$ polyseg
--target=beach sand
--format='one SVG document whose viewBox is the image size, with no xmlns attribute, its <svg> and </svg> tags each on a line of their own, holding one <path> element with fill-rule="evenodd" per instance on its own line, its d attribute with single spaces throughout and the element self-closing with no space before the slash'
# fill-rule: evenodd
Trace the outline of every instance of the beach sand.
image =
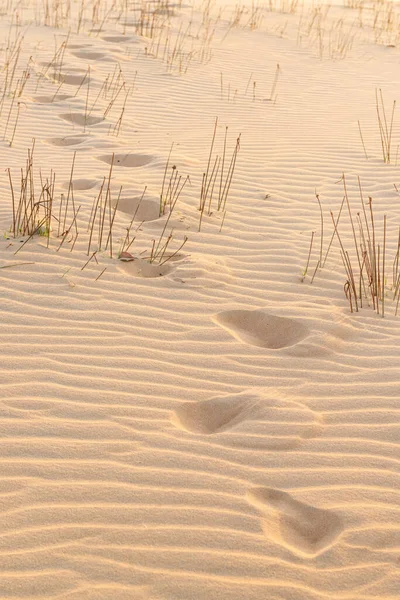
<svg viewBox="0 0 400 600">
<path fill-rule="evenodd" d="M 393 102 L 399 98 L 400 10 L 396 4 L 359 2 L 319 7 L 282 0 L 261 5 L 98 2 L 45 4 L 34 0 L 3 3 L 0 25 L 0 286 L 0 599 L 115 600 L 390 600 L 400 599 L 400 493 L 399 350 L 400 316 L 396 316 L 400 211 L 399 116 Z"/>
</svg>

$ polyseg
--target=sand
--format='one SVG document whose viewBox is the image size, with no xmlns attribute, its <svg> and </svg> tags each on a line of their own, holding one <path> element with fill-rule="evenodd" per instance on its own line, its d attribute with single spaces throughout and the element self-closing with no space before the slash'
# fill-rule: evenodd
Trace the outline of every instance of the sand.
<svg viewBox="0 0 400 600">
<path fill-rule="evenodd" d="M 217 4 L 147 5 L 140 14 L 137 3 L 44 4 L 35 0 L 3 4 L 0 25 L 0 226 L 0 343 L 0 599 L 109 600 L 389 600 L 400 599 L 400 495 L 399 352 L 400 314 L 396 316 L 397 241 L 400 213 L 399 115 L 391 107 L 399 92 L 400 12 L 396 4 L 356 2 L 321 8 L 278 0 L 264 7 Z M 347 189 L 357 239 L 363 214 L 358 182 L 368 216 L 372 197 L 381 275 L 378 311 L 364 295 L 356 311 L 341 256 L 330 213 L 337 219 Z M 42 186 L 55 197 L 50 236 L 13 231 L 11 180 L 18 198 L 29 149 L 33 154 L 32 180 L 38 200 Z M 358 264 L 346 202 L 340 216 L 340 239 L 354 267 Z M 381 88 L 387 129 L 391 129 L 390 158 L 382 152 L 375 93 Z M 173 174 L 183 187 L 172 213 L 168 204 L 160 217 L 160 198 L 165 171 L 164 197 Z M 240 144 L 225 207 L 218 206 L 238 136 Z M 209 210 L 207 197 L 200 228 L 199 204 L 206 171 L 215 193 Z M 99 230 L 107 231 L 113 217 L 112 256 Z M 151 251 L 164 246 L 173 231 L 165 253 L 150 263 Z M 220 179 L 226 126 L 227 134 L 224 176 Z M 94 224 L 90 219 L 100 196 L 99 207 Z M 317 266 L 333 240 L 322 269 Z M 209 152 L 217 117 L 212 158 Z"/>
</svg>

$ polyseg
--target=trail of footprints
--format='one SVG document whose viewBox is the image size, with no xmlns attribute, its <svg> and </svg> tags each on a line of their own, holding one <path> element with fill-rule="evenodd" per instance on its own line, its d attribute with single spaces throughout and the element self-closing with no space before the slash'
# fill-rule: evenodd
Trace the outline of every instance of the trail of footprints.
<svg viewBox="0 0 400 600">
<path fill-rule="evenodd" d="M 293 450 L 306 440 L 320 434 L 323 427 L 321 416 L 299 402 L 266 394 L 250 392 L 241 394 L 214 398 L 206 401 L 195 403 L 185 403 L 173 413 L 171 420 L 180 429 L 188 433 L 207 436 L 214 435 L 217 444 L 229 447 L 249 448 L 253 450 L 282 451 Z M 261 525 L 266 538 L 284 547 L 293 553 L 304 558 L 313 558 L 326 551 L 337 541 L 343 529 L 340 518 L 335 512 L 314 507 L 296 500 L 288 493 L 277 489 L 267 488 L 255 488 L 248 491 L 246 500 L 262 514 Z"/>
<path fill-rule="evenodd" d="M 159 200 L 154 197 L 142 198 L 142 193 L 132 194 L 122 196 L 119 200 L 118 211 L 135 218 L 136 221 L 154 221 L 160 218 L 159 209 Z M 98 156 L 98 160 L 113 167 L 130 168 L 139 168 L 152 163 L 154 159 L 153 155 L 136 153 L 127 151 L 123 153 L 111 153 Z M 164 276 L 173 270 L 172 263 L 167 265 L 153 265 L 144 260 L 137 258 L 134 262 L 124 263 L 119 266 L 120 270 L 132 276 L 150 278 Z M 88 82 L 86 69 L 70 68 L 66 71 L 57 71 L 57 65 L 53 66 L 52 80 L 72 86 L 85 86 Z M 58 115 L 62 120 L 86 129 L 106 121 L 103 116 L 87 115 L 86 113 L 69 111 Z M 107 59 L 106 53 L 90 49 L 90 45 L 84 44 L 69 44 L 68 48 L 76 58 L 94 61 Z M 90 140 L 91 136 L 85 133 L 47 139 L 47 143 L 61 147 L 72 147 L 81 145 Z M 90 190 L 100 185 L 98 180 L 87 178 L 73 180 L 73 189 L 77 191 Z M 34 102 L 42 104 L 67 101 L 74 96 L 67 94 L 55 95 L 44 95 L 35 97 Z M 133 37 L 125 36 L 105 36 L 103 41 L 115 43 L 137 42 Z M 63 189 L 69 188 L 71 182 L 67 181 L 62 184 Z"/>
<path fill-rule="evenodd" d="M 323 427 L 322 417 L 300 402 L 267 394 L 250 392 L 240 394 L 214 398 L 206 401 L 195 403 L 186 402 L 172 414 L 171 419 L 175 426 L 188 433 L 207 436 L 214 435 L 216 443 L 228 447 L 248 448 L 253 450 L 282 451 L 293 450 L 306 440 L 320 434 Z M 247 499 L 262 515 L 261 525 L 264 533 L 267 538 L 303 558 L 313 558 L 326 551 L 337 541 L 343 529 L 339 516 L 332 511 L 320 509 L 295 500 L 289 493 L 280 490 L 268 488 L 256 488 L 248 491 Z"/>
<path fill-rule="evenodd" d="M 272 451 L 293 450 L 306 440 L 319 435 L 323 427 L 321 416 L 294 399 L 252 392 L 220 397 L 197 403 L 186 402 L 172 414 L 171 421 L 179 429 L 192 435 L 213 436 L 218 445 Z M 343 530 L 340 518 L 333 511 L 325 510 L 300 502 L 286 492 L 270 488 L 255 488 L 248 491 L 246 500 L 262 514 L 261 522 L 263 531 L 267 538 L 303 558 L 313 558 L 326 551 L 337 541 Z M 303 341 L 310 333 L 305 325 L 294 319 L 279 317 L 260 310 L 229 310 L 216 315 L 213 320 L 238 341 L 261 348 L 278 350 L 296 345 Z M 155 158 L 149 154 L 125 153 L 100 155 L 98 159 L 107 164 L 127 168 L 138 168 L 150 164 Z M 124 271 L 136 276 L 153 277 L 167 274 L 171 269 L 170 265 L 158 266 L 139 261 L 122 265 Z M 54 72 L 52 76 L 54 81 L 73 86 L 87 85 L 86 70 L 78 68 L 71 68 L 66 72 Z M 59 114 L 60 118 L 74 125 L 91 127 L 104 121 L 103 117 L 70 112 Z M 91 61 L 107 60 L 106 54 L 81 44 L 70 44 L 69 49 L 78 58 Z M 141 204 L 136 218 L 141 221 L 154 220 L 159 216 L 157 199 L 148 199 Z M 90 137 L 84 133 L 46 140 L 51 144 L 62 147 L 77 146 L 84 143 Z M 134 214 L 140 200 L 140 195 L 121 198 L 119 210 L 130 215 Z M 73 181 L 74 190 L 88 190 L 94 188 L 99 182 L 91 179 L 78 179 Z M 67 93 L 56 96 L 38 96 L 33 99 L 38 103 L 62 102 L 72 98 Z M 116 43 L 137 42 L 132 37 L 111 35 L 102 37 L 105 42 Z"/>
<path fill-rule="evenodd" d="M 185 403 L 172 414 L 172 422 L 180 429 L 193 434 L 211 436 L 221 445 L 271 451 L 292 450 L 308 439 L 320 434 L 323 427 L 321 416 L 299 402 L 292 399 L 264 393 L 260 391 L 216 398 L 196 403 Z M 326 551 L 337 541 L 343 530 L 341 519 L 335 512 L 322 509 L 300 502 L 284 491 L 270 488 L 256 488 L 248 491 L 246 500 L 262 514 L 261 525 L 267 539 L 284 547 L 297 556 L 307 559 L 313 558 Z M 232 310 L 223 312 L 215 316 L 214 321 L 227 331 L 237 340 L 258 347 L 277 350 L 298 344 L 310 334 L 308 328 L 297 320 L 275 316 L 261 310 Z"/>
</svg>

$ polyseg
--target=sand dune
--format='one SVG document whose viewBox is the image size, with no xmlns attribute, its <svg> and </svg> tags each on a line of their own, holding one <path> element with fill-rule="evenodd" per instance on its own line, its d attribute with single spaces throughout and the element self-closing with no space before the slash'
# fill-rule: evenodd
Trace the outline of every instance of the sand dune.
<svg viewBox="0 0 400 600">
<path fill-rule="evenodd" d="M 348 1 L 331 7 L 276 0 L 268 4 L 133 2 L 45 3 L 33 1 L 3 4 L 0 22 L 0 237 L 0 599 L 109 600 L 398 600 L 400 596 L 400 481 L 398 257 L 400 167 L 398 110 L 400 13 L 397 4 Z M 51 200 L 51 219 L 40 220 Z"/>
</svg>

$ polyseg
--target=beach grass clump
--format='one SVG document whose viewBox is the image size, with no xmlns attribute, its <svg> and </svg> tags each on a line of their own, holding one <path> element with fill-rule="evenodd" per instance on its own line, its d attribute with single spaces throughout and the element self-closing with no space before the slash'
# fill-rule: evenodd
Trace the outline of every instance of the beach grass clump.
<svg viewBox="0 0 400 600">
<path fill-rule="evenodd" d="M 34 168 L 34 144 L 28 150 L 26 163 L 20 170 L 20 177 L 18 181 L 7 168 L 12 206 L 12 222 L 7 236 L 26 238 L 13 254 L 19 253 L 35 235 L 46 238 L 49 249 L 51 239 L 56 241 L 55 253 L 68 246 L 70 253 L 74 250 L 79 236 L 85 246 L 87 258 L 80 270 L 84 270 L 92 261 L 98 263 L 99 256 L 127 260 L 133 259 L 132 247 L 145 221 L 137 223 L 136 218 L 146 193 L 147 187 L 145 187 L 129 223 L 117 249 L 115 242 L 116 217 L 122 192 L 122 185 L 116 193 L 112 188 L 112 179 L 114 164 L 114 154 L 112 156 L 108 173 L 104 176 L 97 193 L 94 197 L 91 209 L 85 225 L 85 216 L 81 212 L 82 205 L 76 206 L 74 187 L 74 177 L 76 158 L 76 151 L 73 156 L 68 184 L 64 185 L 66 192 L 58 194 L 56 190 L 56 174 L 52 169 L 48 178 Z M 174 229 L 169 227 L 177 202 L 188 177 L 182 182 L 175 166 L 169 181 L 164 177 L 163 191 L 161 195 L 163 212 L 160 216 L 167 215 L 159 236 L 152 240 L 150 248 L 143 252 L 148 263 L 161 266 L 177 255 L 188 241 L 187 235 L 177 246 Z"/>
<path fill-rule="evenodd" d="M 211 142 L 208 160 L 206 169 L 203 173 L 199 205 L 199 231 L 201 231 L 202 222 L 205 213 L 209 216 L 215 212 L 221 212 L 225 218 L 227 207 L 227 203 L 236 166 L 237 158 L 240 148 L 241 133 L 236 139 L 231 155 L 229 155 L 228 144 L 228 126 L 225 127 L 225 133 L 222 147 L 222 151 L 217 155 L 214 151 L 217 134 L 218 118 L 216 118 Z"/>
<path fill-rule="evenodd" d="M 40 173 L 40 186 L 37 185 L 34 169 L 34 143 L 32 147 L 28 149 L 26 163 L 21 169 L 18 183 L 14 180 L 10 168 L 7 169 L 9 183 L 12 202 L 12 223 L 10 228 L 10 232 L 13 237 L 22 236 L 27 236 L 31 237 L 37 233 L 41 235 L 50 235 L 54 193 L 55 174 L 51 173 L 49 178 L 44 179 Z"/>
<path fill-rule="evenodd" d="M 324 231 L 328 228 L 325 224 L 321 201 L 317 194 L 320 216 L 320 243 L 315 266 L 310 270 L 311 263 L 315 257 L 315 230 L 312 234 L 307 255 L 307 262 L 301 278 L 303 282 L 308 275 L 312 284 L 318 273 L 324 268 L 329 255 L 334 247 L 339 252 L 345 275 L 343 289 L 351 312 L 358 312 L 365 307 L 371 307 L 378 315 L 385 316 L 387 298 L 396 301 L 395 313 L 397 316 L 400 300 L 400 227 L 396 240 L 389 240 L 388 219 L 386 213 L 379 218 L 375 215 L 373 198 L 364 193 L 360 178 L 358 180 L 359 207 L 355 209 L 351 204 L 346 178 L 343 173 L 340 181 L 343 187 L 343 196 L 337 216 L 330 210 L 328 223 L 332 223 L 332 232 L 328 239 L 326 250 Z M 388 267 L 389 263 L 388 248 L 396 248 L 391 270 Z"/>
</svg>

